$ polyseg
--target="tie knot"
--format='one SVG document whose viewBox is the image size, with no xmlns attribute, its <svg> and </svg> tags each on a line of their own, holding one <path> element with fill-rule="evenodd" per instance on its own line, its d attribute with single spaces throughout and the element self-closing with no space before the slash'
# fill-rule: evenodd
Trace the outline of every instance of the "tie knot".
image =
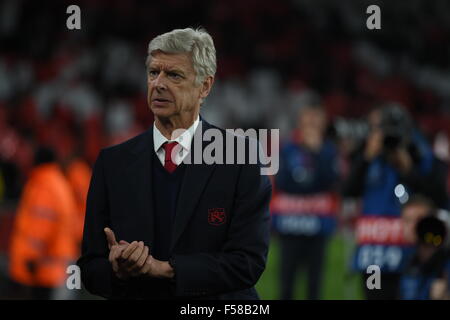
<svg viewBox="0 0 450 320">
<path fill-rule="evenodd" d="M 165 161 L 171 161 L 172 150 L 178 145 L 178 142 L 167 142 L 163 144 L 163 147 L 165 151 Z"/>
</svg>

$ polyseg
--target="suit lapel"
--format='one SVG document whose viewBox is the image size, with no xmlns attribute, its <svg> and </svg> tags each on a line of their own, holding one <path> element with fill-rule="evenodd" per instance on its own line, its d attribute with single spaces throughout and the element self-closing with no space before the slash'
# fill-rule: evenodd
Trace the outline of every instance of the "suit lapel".
<svg viewBox="0 0 450 320">
<path fill-rule="evenodd" d="M 201 163 L 203 164 L 192 164 L 186 165 L 185 173 L 179 193 L 173 230 L 170 251 L 172 251 L 195 210 L 197 204 L 207 184 L 209 178 L 214 170 L 215 166 L 213 165 L 208 165 Z M 201 143 L 196 142 L 203 149 L 209 142 L 202 141 L 203 132 L 211 126 L 203 120 L 201 130 L 197 130 L 194 136 L 194 138 L 191 144 L 191 154 L 193 154 L 196 145 L 195 140 L 200 139 Z"/>
<path fill-rule="evenodd" d="M 149 245 L 153 245 L 154 227 L 154 217 L 152 213 L 154 207 L 153 202 L 152 167 L 153 163 L 152 151 L 153 153 L 153 135 L 152 133 L 153 127 L 151 127 L 136 144 L 131 150 L 133 156 L 133 160 L 126 170 L 127 172 L 127 176 L 132 180 L 128 185 L 131 190 L 129 190 L 136 205 L 131 206 L 138 211 L 129 214 L 134 215 L 139 223 L 134 231 L 136 239 L 146 239 L 149 241 Z"/>
</svg>

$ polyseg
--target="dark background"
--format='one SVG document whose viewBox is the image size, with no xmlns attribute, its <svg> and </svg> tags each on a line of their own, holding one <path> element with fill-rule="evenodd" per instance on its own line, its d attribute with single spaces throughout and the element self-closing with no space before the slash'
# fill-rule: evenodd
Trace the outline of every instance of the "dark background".
<svg viewBox="0 0 450 320">
<path fill-rule="evenodd" d="M 0 1 L 0 207 L 0 273 L 6 278 L 8 236 L 18 199 L 31 166 L 33 145 L 50 144 L 61 154 L 77 149 L 85 160 L 92 165 L 100 148 L 123 141 L 146 129 L 153 121 L 146 103 L 145 59 L 148 42 L 156 35 L 178 28 L 204 26 L 213 37 L 217 51 L 218 67 L 215 86 L 202 109 L 202 114 L 208 121 L 226 128 L 279 128 L 282 137 L 289 136 L 297 109 L 313 94 L 321 95 L 330 120 L 330 128 L 344 128 L 335 137 L 340 144 L 343 159 L 349 154 L 359 138 L 357 128 L 369 110 L 380 103 L 395 101 L 407 108 L 441 160 L 449 163 L 450 110 L 450 2 L 445 0 L 424 1 L 318 1 L 240 0 L 194 1 L 171 0 L 157 1 Z M 347 259 L 353 242 L 345 230 L 339 230 L 329 249 L 327 274 L 325 280 L 325 298 L 360 298 L 360 291 L 351 285 L 357 280 L 347 272 Z M 271 263 L 258 285 L 262 298 L 275 298 L 277 294 L 276 267 Z M 381 30 L 368 30 L 366 26 L 366 7 L 375 3 L 381 7 Z M 67 30 L 66 25 L 66 7 L 76 3 L 81 9 L 81 30 Z M 277 261 L 277 248 L 274 240 L 270 261 Z"/>
</svg>

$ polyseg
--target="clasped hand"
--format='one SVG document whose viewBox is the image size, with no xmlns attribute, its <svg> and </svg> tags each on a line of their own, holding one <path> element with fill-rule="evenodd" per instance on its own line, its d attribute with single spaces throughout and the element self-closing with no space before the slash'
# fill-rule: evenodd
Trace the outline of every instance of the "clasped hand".
<svg viewBox="0 0 450 320">
<path fill-rule="evenodd" d="M 133 277 L 145 275 L 156 277 L 173 277 L 172 270 L 167 262 L 160 261 L 152 257 L 150 253 L 149 247 L 144 245 L 143 241 L 134 241 L 130 243 L 123 240 L 117 242 L 114 232 L 109 228 L 105 228 L 104 231 L 106 235 L 109 249 L 109 260 L 112 265 L 113 270 L 117 277 L 124 280 Z"/>
</svg>

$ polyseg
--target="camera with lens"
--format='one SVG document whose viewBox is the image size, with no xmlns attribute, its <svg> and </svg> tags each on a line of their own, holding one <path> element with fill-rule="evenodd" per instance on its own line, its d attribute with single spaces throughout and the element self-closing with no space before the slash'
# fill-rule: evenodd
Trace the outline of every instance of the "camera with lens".
<svg viewBox="0 0 450 320">
<path fill-rule="evenodd" d="M 407 147 L 410 143 L 412 132 L 412 121 L 408 113 L 404 109 L 399 106 L 395 105 L 391 105 L 381 108 L 381 118 L 380 129 L 382 130 L 384 138 L 383 141 L 383 148 L 384 152 L 390 152 L 395 150 L 401 147 Z"/>
<path fill-rule="evenodd" d="M 379 119 L 376 123 L 376 127 L 382 131 L 383 135 L 383 151 L 386 155 L 399 148 L 404 147 L 409 148 L 412 140 L 413 127 L 413 123 L 411 118 L 407 111 L 397 104 L 388 104 L 376 109 Z M 335 137 L 338 139 L 350 139 L 354 141 L 356 145 L 364 145 L 366 140 L 370 134 L 371 126 L 368 122 L 364 120 L 343 118 L 337 118 L 329 129 L 329 135 Z"/>
</svg>

